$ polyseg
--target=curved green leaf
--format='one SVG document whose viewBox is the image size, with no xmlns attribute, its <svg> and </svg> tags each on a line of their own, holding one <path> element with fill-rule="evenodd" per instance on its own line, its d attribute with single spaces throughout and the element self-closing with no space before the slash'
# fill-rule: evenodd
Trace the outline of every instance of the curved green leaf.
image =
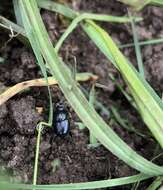
<svg viewBox="0 0 163 190">
<path fill-rule="evenodd" d="M 3 189 L 8 189 L 6 188 L 12 189 L 16 189 L 34 190 L 32 189 L 39 190 L 72 190 L 89 189 L 95 189 L 108 187 L 112 187 L 126 184 L 135 183 L 135 182 L 144 180 L 150 177 L 140 174 L 138 175 L 131 176 L 129 177 L 125 177 L 113 179 L 103 180 L 99 181 L 87 182 L 78 183 L 66 184 L 59 184 L 43 185 L 39 185 L 21 184 L 15 184 L 4 182 L 0 182 L 0 188 Z"/>
<path fill-rule="evenodd" d="M 87 20 L 87 24 L 83 25 L 85 31 L 86 31 L 89 36 L 106 56 L 110 59 L 115 66 L 120 72 L 128 85 L 133 96 L 140 110 L 140 113 L 144 121 L 147 125 L 155 137 L 162 147 L 163 147 L 163 104 L 161 100 L 158 96 L 150 86 L 140 75 L 136 70 L 127 60 L 119 50 L 109 35 L 100 27 L 93 22 L 94 21 Z"/>
</svg>

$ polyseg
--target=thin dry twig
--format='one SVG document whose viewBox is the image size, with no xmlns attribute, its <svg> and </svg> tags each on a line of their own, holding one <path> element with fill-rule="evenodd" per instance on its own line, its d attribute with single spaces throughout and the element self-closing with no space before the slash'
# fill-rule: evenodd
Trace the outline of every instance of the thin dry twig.
<svg viewBox="0 0 163 190">
<path fill-rule="evenodd" d="M 36 86 L 38 87 L 43 86 L 47 86 L 46 80 L 43 78 L 39 78 L 41 79 L 35 79 L 22 82 L 15 85 L 11 87 L 1 94 L 0 95 L 0 105 L 1 105 L 11 98 L 12 97 L 22 91 L 30 87 L 35 87 L 33 86 L 37 87 Z M 76 75 L 76 80 L 79 81 L 96 80 L 98 79 L 98 76 L 96 75 L 94 75 L 90 73 L 81 73 Z M 48 77 L 48 83 L 49 85 L 53 85 L 57 84 L 57 81 L 52 77 Z"/>
</svg>

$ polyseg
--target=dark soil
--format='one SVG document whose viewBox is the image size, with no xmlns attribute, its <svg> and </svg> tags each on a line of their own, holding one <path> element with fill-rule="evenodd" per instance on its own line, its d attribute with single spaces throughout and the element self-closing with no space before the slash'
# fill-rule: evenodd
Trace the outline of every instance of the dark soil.
<svg viewBox="0 0 163 190">
<path fill-rule="evenodd" d="M 87 129 L 80 130 L 75 124 L 79 119 L 64 99 L 70 113 L 71 131 L 72 135 L 61 138 L 55 136 L 50 128 L 45 129 L 42 136 L 40 152 L 39 167 L 38 183 L 41 184 L 83 182 L 128 176 L 135 174 L 137 172 L 129 167 L 102 146 L 95 148 L 88 148 L 89 140 L 89 133 Z M 39 88 L 32 88 L 15 96 L 0 107 L 0 164 L 5 166 L 11 175 L 14 176 L 16 181 L 28 183 L 32 181 L 36 139 L 36 125 L 40 120 L 47 119 L 49 102 L 47 90 L 44 86 Z M 123 139 L 131 147 L 140 154 L 150 160 L 155 156 L 155 151 L 157 148 L 157 143 L 149 136 L 149 132 L 140 117 L 130 105 L 122 94 L 108 76 L 108 72 L 113 74 L 117 79 L 117 81 L 125 87 L 123 81 L 117 71 L 99 51 L 89 39 L 79 26 L 66 41 L 61 51 L 61 55 L 69 66 L 73 67 L 74 63 L 73 55 L 77 60 L 77 70 L 81 72 L 91 72 L 99 76 L 99 83 L 105 85 L 104 89 L 97 88 L 97 99 L 109 109 L 112 104 L 119 108 L 121 116 L 128 119 L 130 123 L 138 130 L 147 135 L 145 139 L 134 133 L 124 129 L 113 122 L 112 127 Z M 10 43 L 5 44 L 9 37 L 4 31 L 1 31 L 0 36 L 2 40 L 0 52 L 1 56 L 5 58 L 5 62 L 0 65 L 0 91 L 7 86 L 11 86 L 19 82 L 40 77 L 41 73 L 32 52 L 14 38 Z M 147 79 L 154 89 L 161 95 L 163 88 L 163 44 L 159 45 L 149 46 L 142 47 L 142 52 L 146 75 Z M 162 37 L 163 33 L 163 8 L 148 7 L 138 14 L 144 17 L 144 21 L 137 25 L 140 40 Z M 70 4 L 74 9 L 86 11 L 116 15 L 127 15 L 127 8 L 122 4 L 112 0 L 109 1 L 105 0 L 87 0 L 77 1 L 73 0 Z M 41 12 L 43 19 L 52 41 L 55 42 L 63 32 L 66 27 L 67 20 L 49 11 L 42 10 Z M 113 38 L 118 43 L 122 44 L 132 42 L 132 31 L 130 25 L 121 25 L 106 23 L 100 23 Z M 122 50 L 125 55 L 130 59 L 132 63 L 136 66 L 136 58 L 133 48 L 127 48 Z M 59 100 L 63 99 L 63 95 L 58 87 L 52 87 L 54 106 Z M 151 182 L 146 181 L 140 183 L 139 189 L 146 189 Z M 56 168 L 52 167 L 55 159 L 60 159 L 60 166 Z M 90 90 L 91 86 L 91 82 L 86 82 L 82 84 L 85 89 Z M 131 189 L 132 185 L 113 188 L 111 189 Z M 99 110 L 99 112 L 108 123 L 111 120 Z M 39 114 L 36 107 L 43 107 L 43 112 Z M 10 14 L 1 8 L 3 16 Z M 159 159 L 155 163 L 162 164 Z M 161 151 L 158 149 L 157 154 Z M 6 4 L 6 6 L 12 7 Z"/>
</svg>

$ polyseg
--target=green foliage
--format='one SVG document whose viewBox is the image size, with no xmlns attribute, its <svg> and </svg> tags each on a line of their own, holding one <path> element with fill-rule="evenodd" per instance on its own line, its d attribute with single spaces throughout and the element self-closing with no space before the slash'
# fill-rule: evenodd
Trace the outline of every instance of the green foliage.
<svg viewBox="0 0 163 190">
<path fill-rule="evenodd" d="M 77 86 L 76 83 L 67 71 L 67 68 L 58 56 L 54 50 L 44 26 L 39 13 L 36 2 L 31 0 L 20 1 L 20 9 L 23 16 L 23 21 L 26 32 L 29 39 L 32 43 L 37 42 L 39 50 L 44 58 L 47 64 L 51 71 L 52 75 L 56 78 L 61 89 L 69 103 L 82 121 L 89 129 L 96 138 L 108 149 L 114 154 L 118 156 L 120 159 L 124 160 L 127 164 L 136 169 L 148 175 L 159 175 L 163 173 L 162 168 L 152 163 L 139 155 L 134 151 L 125 143 L 120 139 L 116 133 L 112 130 L 89 104 L 89 103 L 86 99 L 81 91 Z M 90 26 L 95 24 L 88 20 L 88 22 Z M 33 34 L 33 38 L 31 38 L 31 33 Z"/>
<path fill-rule="evenodd" d="M 0 188 L 2 189 L 6 189 L 8 188 L 16 190 L 20 189 L 21 190 L 23 189 L 28 190 L 34 190 L 32 189 L 39 190 L 71 190 L 90 189 L 94 189 L 110 187 L 118 186 L 126 184 L 134 183 L 135 182 L 144 180 L 150 177 L 145 175 L 139 174 L 140 175 L 135 175 L 133 176 L 120 178 L 97 181 L 89 182 L 78 183 L 62 184 L 41 185 L 20 184 L 13 184 L 1 181 L 0 182 Z"/>
<path fill-rule="evenodd" d="M 40 189 L 44 190 L 49 189 L 61 189 L 66 190 L 71 189 L 93 189 L 97 188 L 110 187 L 137 182 L 148 178 L 152 176 L 156 176 L 163 175 L 163 168 L 147 160 L 138 154 L 133 150 L 123 141 L 119 137 L 104 121 L 98 114 L 79 88 L 74 79 L 71 75 L 70 70 L 64 63 L 57 53 L 66 38 L 75 28 L 80 22 L 83 28 L 89 36 L 106 56 L 120 72 L 129 88 L 139 112 L 147 125 L 159 143 L 163 148 L 163 106 L 161 100 L 149 85 L 122 54 L 111 38 L 102 28 L 95 24 L 92 20 L 117 22 L 122 23 L 132 21 L 133 18 L 121 17 L 115 17 L 106 15 L 102 15 L 83 13 L 78 13 L 63 5 L 57 4 L 51 1 L 43 0 L 18 0 L 17 6 L 21 14 L 22 21 L 25 31 L 25 32 L 37 59 L 39 65 L 46 80 L 47 80 L 46 68 L 48 68 L 51 73 L 57 80 L 61 89 L 69 103 L 77 114 L 83 123 L 90 131 L 93 137 L 119 158 L 132 167 L 143 173 L 138 175 L 128 177 L 91 182 L 56 185 L 36 185 L 38 165 L 39 145 L 40 144 L 41 130 L 38 134 L 35 163 L 34 180 L 34 185 L 22 184 L 11 184 L 1 181 L 0 186 L 3 189 L 9 188 L 14 189 Z M 43 7 L 60 13 L 71 19 L 74 19 L 59 41 L 54 49 L 50 41 L 42 21 L 37 4 Z M 52 122 L 52 111 L 50 108 L 50 115 L 48 125 Z M 96 104 L 102 108 L 104 107 L 98 102 Z M 104 109 L 108 115 L 110 113 Z M 139 44 L 138 39 L 137 41 L 137 47 Z M 51 103 L 51 95 L 50 97 L 50 105 Z M 16 26 L 15 30 L 19 29 Z"/>
<path fill-rule="evenodd" d="M 163 125 L 162 127 L 163 119 L 163 104 L 161 100 L 155 92 L 150 86 L 141 76 L 132 65 L 127 60 L 119 50 L 109 35 L 101 28 L 93 22 L 88 20 L 87 19 L 87 24 L 83 25 L 84 29 L 90 37 L 95 43 L 99 48 L 114 65 L 120 72 L 128 86 L 133 97 L 134 98 L 140 113 L 144 121 L 147 125 L 155 137 L 162 147 L 163 147 Z"/>
<path fill-rule="evenodd" d="M 138 65 L 139 72 L 141 76 L 141 77 L 145 79 L 144 73 L 143 60 L 142 62 L 141 49 L 139 43 L 139 41 L 137 33 L 134 18 L 132 21 L 131 19 L 131 23 L 133 34 L 133 36 L 135 47 L 136 56 Z M 129 13 L 129 17 L 131 17 L 130 11 Z"/>
<path fill-rule="evenodd" d="M 163 1 L 161 0 L 117 0 L 119 1 L 126 4 L 131 6 L 135 8 L 133 9 L 139 10 L 143 9 L 146 5 L 151 5 L 149 4 L 159 6 L 163 6 Z"/>
</svg>

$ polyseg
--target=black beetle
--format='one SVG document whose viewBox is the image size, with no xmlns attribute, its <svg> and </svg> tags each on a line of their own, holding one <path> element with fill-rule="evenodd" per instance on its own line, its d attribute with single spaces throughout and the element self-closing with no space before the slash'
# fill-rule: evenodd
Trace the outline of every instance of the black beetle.
<svg viewBox="0 0 163 190">
<path fill-rule="evenodd" d="M 53 126 L 54 132 L 55 132 L 57 136 L 63 137 L 67 135 L 69 132 L 70 128 L 69 115 L 67 110 L 63 104 L 62 103 L 58 103 L 56 106 L 56 109 L 53 116 Z"/>
</svg>

